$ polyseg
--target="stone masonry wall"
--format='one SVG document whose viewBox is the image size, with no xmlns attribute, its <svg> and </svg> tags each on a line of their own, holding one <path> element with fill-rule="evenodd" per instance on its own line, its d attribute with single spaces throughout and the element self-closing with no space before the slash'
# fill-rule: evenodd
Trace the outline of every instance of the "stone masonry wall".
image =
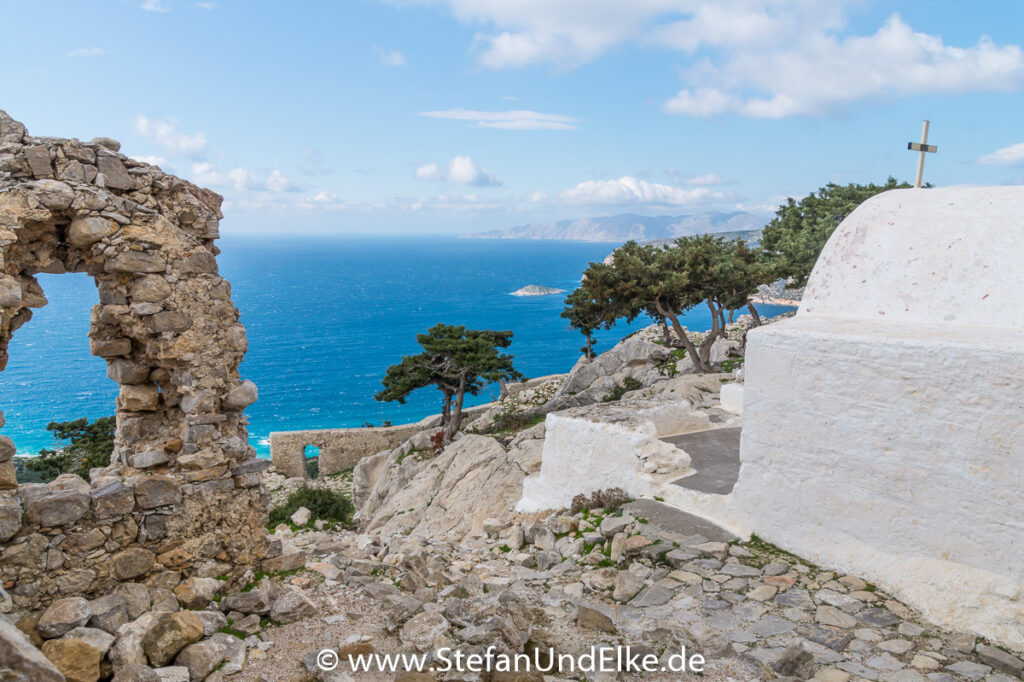
<svg viewBox="0 0 1024 682">
<path fill-rule="evenodd" d="M 259 474 L 266 465 L 248 444 L 243 409 L 257 399 L 256 386 L 239 378 L 238 366 L 247 348 L 246 334 L 230 296 L 230 285 L 216 273 L 221 196 L 118 153 L 119 143 L 102 137 L 91 141 L 30 137 L 21 124 L 0 111 L 0 371 L 7 365 L 7 347 L 13 332 L 32 318 L 32 309 L 47 304 L 36 273 L 87 272 L 97 284 L 99 301 L 91 313 L 90 350 L 108 362 L 108 376 L 121 385 L 116 404 L 116 440 L 110 467 L 91 471 L 89 482 L 67 475 L 49 484 L 16 485 L 13 466 L 14 442 L 0 435 L 0 610 L 35 608 L 67 594 L 101 594 L 117 581 L 230 573 L 255 564 L 265 550 L 266 501 Z"/>
<path fill-rule="evenodd" d="M 389 427 L 311 430 L 283 432 L 274 432 L 270 434 L 271 459 L 278 472 L 289 477 L 306 477 L 305 466 L 305 447 L 311 445 L 319 448 L 319 475 L 328 475 L 352 468 L 363 458 L 395 447 L 422 430 L 434 425 L 436 418 L 431 418 L 423 422 Z"/>
</svg>

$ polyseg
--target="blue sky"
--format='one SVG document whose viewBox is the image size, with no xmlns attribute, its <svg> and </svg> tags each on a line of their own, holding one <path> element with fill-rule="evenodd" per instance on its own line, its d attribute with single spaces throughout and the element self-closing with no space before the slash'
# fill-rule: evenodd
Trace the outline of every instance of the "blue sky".
<svg viewBox="0 0 1024 682">
<path fill-rule="evenodd" d="M 827 182 L 880 182 L 890 175 L 912 180 L 917 156 L 905 149 L 927 117 L 939 153 L 928 158 L 924 177 L 937 185 L 1024 183 L 1024 2 L 777 0 L 356 0 L 313 2 L 154 0 L 4 1 L 1 45 L 0 106 L 38 135 L 116 138 L 127 153 L 225 194 L 224 233 L 345 234 L 466 232 L 541 221 L 629 212 L 656 215 L 739 209 L 768 215 L 785 196 L 802 196 Z"/>
</svg>

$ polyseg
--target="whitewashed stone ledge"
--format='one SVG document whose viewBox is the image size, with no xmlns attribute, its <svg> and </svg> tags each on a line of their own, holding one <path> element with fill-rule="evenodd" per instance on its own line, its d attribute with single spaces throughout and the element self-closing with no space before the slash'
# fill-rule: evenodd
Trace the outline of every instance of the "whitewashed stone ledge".
<svg viewBox="0 0 1024 682">
<path fill-rule="evenodd" d="M 528 512 L 569 507 L 574 495 L 617 487 L 636 497 L 653 494 L 669 480 L 692 474 L 689 454 L 659 439 L 663 436 L 705 429 L 710 426 L 707 414 L 693 409 L 688 401 L 668 399 L 650 399 L 600 404 L 549 414 L 546 419 L 546 431 L 540 472 L 524 480 L 522 498 L 517 506 L 517 511 Z"/>
</svg>

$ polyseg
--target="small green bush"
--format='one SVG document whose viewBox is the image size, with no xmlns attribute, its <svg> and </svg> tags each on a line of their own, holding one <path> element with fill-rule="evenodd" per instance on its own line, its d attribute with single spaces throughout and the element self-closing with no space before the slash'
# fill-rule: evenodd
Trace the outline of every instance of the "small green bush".
<svg viewBox="0 0 1024 682">
<path fill-rule="evenodd" d="M 316 479 L 319 475 L 319 458 L 317 457 L 306 458 L 305 465 L 305 469 L 307 476 L 311 479 Z"/>
<path fill-rule="evenodd" d="M 270 509 L 268 528 L 272 529 L 281 523 L 290 524 L 290 517 L 301 507 L 305 507 L 311 511 L 310 525 L 317 520 L 322 520 L 333 523 L 348 524 L 354 511 L 353 503 L 344 494 L 324 488 L 315 488 L 304 486 L 291 493 L 283 504 Z"/>
<path fill-rule="evenodd" d="M 602 402 L 611 402 L 620 400 L 625 394 L 631 391 L 637 390 L 643 387 L 642 382 L 630 376 L 626 376 L 623 380 L 622 384 L 616 384 L 609 394 L 602 399 Z"/>
</svg>

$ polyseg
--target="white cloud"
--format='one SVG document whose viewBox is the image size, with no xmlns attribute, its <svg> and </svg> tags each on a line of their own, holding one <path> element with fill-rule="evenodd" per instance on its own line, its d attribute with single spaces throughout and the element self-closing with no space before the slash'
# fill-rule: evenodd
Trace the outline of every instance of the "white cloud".
<svg viewBox="0 0 1024 682">
<path fill-rule="evenodd" d="M 164 0 L 144 0 L 140 7 L 143 10 L 155 12 L 168 12 L 170 8 L 165 5 Z"/>
<path fill-rule="evenodd" d="M 705 174 L 695 175 L 686 179 L 685 184 L 690 185 L 696 185 L 700 186 L 707 185 L 716 185 L 721 184 L 724 182 L 721 177 L 713 173 L 707 173 Z"/>
<path fill-rule="evenodd" d="M 159 156 L 147 155 L 149 156 L 141 155 L 131 155 L 130 158 L 145 163 L 157 166 L 161 166 L 166 163 L 166 159 Z"/>
<path fill-rule="evenodd" d="M 507 205 L 500 200 L 471 194 L 445 194 L 418 197 L 396 196 L 377 200 L 361 201 L 344 199 L 330 192 L 322 191 L 313 196 L 302 199 L 295 206 L 300 209 L 315 211 L 342 212 L 365 214 L 398 213 L 437 213 L 442 215 L 454 213 L 471 213 L 484 211 L 507 210 Z"/>
<path fill-rule="evenodd" d="M 213 10 L 218 6 L 212 2 L 196 2 L 196 6 L 201 9 L 208 10 Z"/>
<path fill-rule="evenodd" d="M 497 69 L 547 64 L 563 69 L 576 67 L 624 44 L 663 48 L 681 52 L 683 87 L 663 104 L 665 112 L 703 118 L 728 113 L 757 118 L 827 114 L 854 101 L 883 97 L 903 97 L 921 94 L 1024 89 L 1024 53 L 1017 44 L 997 45 L 985 36 L 967 47 L 946 44 L 940 36 L 915 31 L 895 13 L 875 33 L 852 33 L 846 16 L 863 4 L 859 0 L 608 0 L 446 0 L 454 17 L 479 29 L 472 43 L 480 66 Z"/>
<path fill-rule="evenodd" d="M 670 206 L 687 205 L 722 198 L 721 194 L 702 187 L 689 189 L 645 181 L 631 176 L 624 176 L 618 179 L 582 182 L 575 186 L 560 193 L 559 199 L 564 202 L 580 204 L 632 204 Z"/>
<path fill-rule="evenodd" d="M 135 129 L 137 133 L 155 142 L 174 154 L 178 154 L 194 159 L 202 158 L 205 154 L 207 141 L 205 133 L 201 132 L 190 134 L 181 133 L 177 128 L 177 120 L 173 119 L 155 120 L 140 115 L 135 118 Z"/>
<path fill-rule="evenodd" d="M 414 175 L 419 179 L 437 181 L 447 181 L 461 184 L 481 187 L 488 186 L 501 186 L 501 181 L 490 172 L 477 164 L 469 156 L 455 156 L 447 165 L 442 167 L 435 163 L 428 163 L 417 168 Z"/>
<path fill-rule="evenodd" d="M 246 168 L 235 168 L 225 172 L 217 171 L 213 164 L 206 162 L 197 162 L 192 165 L 189 176 L 192 181 L 199 185 L 217 188 L 230 188 L 237 192 L 263 192 L 278 193 L 299 191 L 299 187 L 286 178 L 279 170 L 273 170 L 264 179 Z"/>
<path fill-rule="evenodd" d="M 67 52 L 67 57 L 77 58 L 99 56 L 104 54 L 105 52 L 102 48 L 94 47 L 88 48 L 78 48 Z"/>
<path fill-rule="evenodd" d="M 491 112 L 461 109 L 451 109 L 447 110 L 419 112 L 420 116 L 471 122 L 478 127 L 496 128 L 510 130 L 578 130 L 579 119 L 565 115 L 549 114 L 526 110 Z"/>
<path fill-rule="evenodd" d="M 985 37 L 970 49 L 945 45 L 941 38 L 914 31 L 895 13 L 874 35 L 839 38 L 822 31 L 776 49 L 738 48 L 721 65 L 706 61 L 689 71 L 687 79 L 697 87 L 685 88 L 663 104 L 666 112 L 698 117 L 729 113 L 755 118 L 780 118 L 792 116 L 826 114 L 845 103 L 872 98 L 922 94 L 1021 89 L 1024 85 L 1024 52 L 1016 45 L 999 47 Z"/>
<path fill-rule="evenodd" d="M 984 165 L 1003 165 L 1008 166 L 1024 164 L 1024 143 L 1018 143 L 1000 149 L 996 151 L 982 156 L 977 159 L 976 163 Z"/>
<path fill-rule="evenodd" d="M 402 67 L 406 65 L 407 61 L 405 56 L 400 50 L 386 50 L 375 46 L 374 49 L 382 65 L 394 67 Z"/>
</svg>

